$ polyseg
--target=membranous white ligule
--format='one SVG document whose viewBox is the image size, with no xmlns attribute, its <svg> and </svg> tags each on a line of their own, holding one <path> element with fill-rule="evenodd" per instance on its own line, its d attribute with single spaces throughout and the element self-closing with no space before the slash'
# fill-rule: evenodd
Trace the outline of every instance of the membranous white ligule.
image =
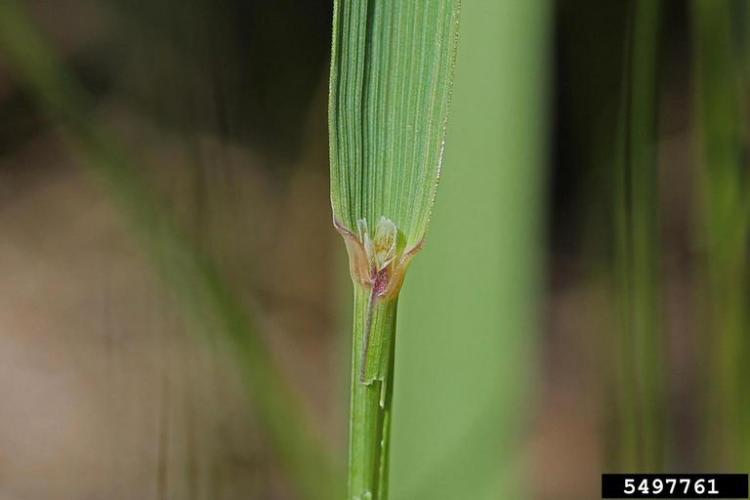
<svg viewBox="0 0 750 500">
<path fill-rule="evenodd" d="M 370 236 L 366 219 L 359 219 L 357 222 L 360 241 L 362 242 L 370 266 L 378 272 L 386 268 L 396 258 L 397 248 L 398 230 L 396 224 L 385 216 L 381 216 L 376 225 L 374 235 L 374 239 Z"/>
<path fill-rule="evenodd" d="M 382 215 L 375 226 L 374 233 L 370 233 L 369 225 L 366 219 L 357 219 L 357 232 L 354 233 L 334 218 L 334 225 L 344 239 L 349 257 L 351 275 L 354 281 L 362 286 L 373 290 L 375 299 L 391 300 L 396 298 L 401 287 L 405 273 L 412 258 L 422 248 L 422 241 L 407 250 L 403 245 L 403 235 L 393 221 Z"/>
</svg>

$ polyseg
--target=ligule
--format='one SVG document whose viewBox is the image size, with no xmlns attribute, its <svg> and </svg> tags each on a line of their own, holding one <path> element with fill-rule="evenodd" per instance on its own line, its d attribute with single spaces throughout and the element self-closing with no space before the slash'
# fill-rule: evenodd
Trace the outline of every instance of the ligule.
<svg viewBox="0 0 750 500">
<path fill-rule="evenodd" d="M 358 220 L 358 235 L 356 235 L 334 218 L 334 225 L 344 239 L 349 259 L 352 280 L 364 288 L 372 290 L 374 300 L 381 301 L 388 301 L 396 299 L 403 283 L 406 271 L 412 259 L 422 248 L 422 241 L 404 252 L 403 236 L 391 220 L 381 216 L 371 237 L 366 219 Z"/>
</svg>

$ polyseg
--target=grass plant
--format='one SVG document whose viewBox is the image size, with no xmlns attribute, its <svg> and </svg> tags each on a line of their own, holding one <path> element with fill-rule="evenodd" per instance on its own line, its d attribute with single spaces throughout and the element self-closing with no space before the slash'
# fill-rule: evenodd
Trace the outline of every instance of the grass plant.
<svg viewBox="0 0 750 500">
<path fill-rule="evenodd" d="M 354 315 L 352 353 L 349 470 L 349 499 L 387 499 L 389 442 L 393 382 L 394 340 L 398 297 L 408 265 L 423 246 L 442 163 L 458 31 L 459 1 L 338 0 L 334 5 L 333 38 L 329 104 L 331 192 L 334 225 L 346 243 L 354 289 Z"/>
</svg>

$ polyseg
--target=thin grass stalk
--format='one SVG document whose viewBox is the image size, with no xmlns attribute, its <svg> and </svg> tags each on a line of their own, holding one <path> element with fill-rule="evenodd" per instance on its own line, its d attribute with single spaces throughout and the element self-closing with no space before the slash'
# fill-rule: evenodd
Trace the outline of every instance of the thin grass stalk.
<svg viewBox="0 0 750 500">
<path fill-rule="evenodd" d="M 658 192 L 658 177 L 656 152 L 657 130 L 657 57 L 659 45 L 659 24 L 661 0 L 639 0 L 632 3 L 632 17 L 627 40 L 621 111 L 616 151 L 614 210 L 616 293 L 620 321 L 619 340 L 614 357 L 618 366 L 619 421 L 619 465 L 630 470 L 657 470 L 663 465 L 664 407 L 663 337 L 660 316 L 659 251 Z"/>
<path fill-rule="evenodd" d="M 371 320 L 374 324 L 370 331 L 383 331 L 379 338 L 388 341 L 391 345 L 383 347 L 388 350 L 386 372 L 388 378 L 377 384 L 366 384 L 361 382 L 361 373 L 365 370 L 366 360 L 361 353 L 365 352 L 366 328 L 355 328 L 352 353 L 352 383 L 350 409 L 350 456 L 349 485 L 350 491 L 371 491 L 374 498 L 385 498 L 387 493 L 387 477 L 389 436 L 392 404 L 393 354 L 397 301 L 376 305 L 372 313 L 372 318 L 367 318 L 371 305 L 371 293 L 364 289 L 360 288 L 355 291 L 354 306 L 354 322 L 364 325 Z"/>
</svg>

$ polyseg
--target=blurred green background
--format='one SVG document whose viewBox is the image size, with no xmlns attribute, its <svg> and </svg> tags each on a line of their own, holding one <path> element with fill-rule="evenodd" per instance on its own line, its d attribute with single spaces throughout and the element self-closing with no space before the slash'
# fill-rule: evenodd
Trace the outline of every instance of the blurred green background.
<svg viewBox="0 0 750 500">
<path fill-rule="evenodd" d="M 345 462 L 350 291 L 343 246 L 331 225 L 328 186 L 326 102 L 331 6 L 329 1 L 165 0 L 0 0 L 0 499 L 270 499 L 337 498 Z M 750 10 L 744 0 L 533 0 L 465 0 L 445 164 L 425 249 L 409 271 L 399 308 L 391 474 L 392 499 L 597 499 L 603 471 L 745 471 L 750 464 L 750 400 L 744 394 L 748 296 L 747 102 L 750 37 Z"/>
</svg>

